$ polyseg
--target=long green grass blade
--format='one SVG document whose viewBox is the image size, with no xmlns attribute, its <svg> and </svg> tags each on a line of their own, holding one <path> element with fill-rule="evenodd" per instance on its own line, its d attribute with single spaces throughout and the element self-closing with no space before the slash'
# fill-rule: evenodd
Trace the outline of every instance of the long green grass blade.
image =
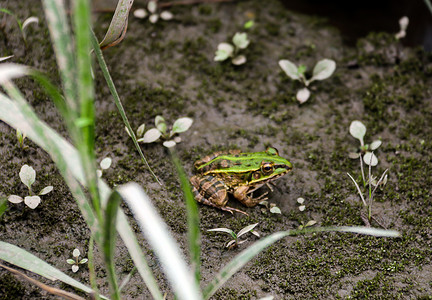
<svg viewBox="0 0 432 300">
<path fill-rule="evenodd" d="M 111 296 L 112 299 L 120 299 L 120 292 L 116 274 L 115 271 L 114 255 L 116 243 L 117 234 L 116 227 L 117 215 L 121 199 L 120 195 L 115 191 L 110 194 L 104 213 L 103 245 L 103 250 L 105 262 L 108 272 L 108 278 L 110 282 Z"/>
<path fill-rule="evenodd" d="M 190 256 L 192 267 L 195 273 L 196 284 L 199 285 L 200 279 L 200 266 L 201 268 L 200 259 L 201 241 L 199 225 L 199 217 L 197 204 L 192 193 L 188 178 L 185 173 L 180 161 L 172 148 L 170 148 L 171 157 L 176 169 L 180 182 L 184 197 L 186 201 L 187 216 L 188 230 L 188 236 Z"/>
<path fill-rule="evenodd" d="M 355 227 L 344 226 L 340 227 L 323 227 L 309 228 L 302 230 L 296 230 L 277 232 L 271 235 L 261 239 L 248 248 L 243 251 L 231 260 L 216 276 L 205 288 L 203 292 L 204 299 L 208 299 L 234 274 L 239 270 L 254 257 L 266 248 L 279 240 L 287 236 L 292 236 L 316 232 L 343 232 L 370 235 L 378 237 L 396 237 L 400 236 L 399 232 L 392 230 L 388 230 L 365 227 Z"/>
<path fill-rule="evenodd" d="M 99 243 L 101 243 L 101 237 L 98 233 L 97 221 L 89 204 L 85 196 L 80 189 L 81 185 L 85 186 L 83 170 L 77 150 L 67 141 L 37 117 L 27 103 L 22 103 L 19 105 L 0 92 L 0 119 L 11 126 L 19 129 L 27 134 L 28 138 L 40 146 L 50 155 L 62 174 L 77 202 L 86 221 Z M 117 229 L 131 256 L 140 274 L 154 299 L 164 299 L 155 279 L 132 229 L 129 225 L 125 215 L 120 209 L 117 224 Z M 99 180 L 99 188 L 103 203 L 107 200 L 111 192 L 107 185 L 101 180 Z M 40 131 L 35 129 L 40 127 Z"/>
<path fill-rule="evenodd" d="M 119 192 L 131 210 L 142 231 L 157 255 L 168 280 L 172 287 L 174 293 L 178 299 L 189 300 L 202 299 L 200 294 L 199 287 L 196 282 L 192 273 L 190 272 L 186 263 L 183 259 L 179 247 L 172 237 L 166 225 L 158 214 L 151 201 L 138 184 L 134 183 L 128 183 L 118 188 Z"/>
<path fill-rule="evenodd" d="M 96 291 L 95 298 L 97 300 L 99 300 L 98 293 L 98 289 L 96 279 L 96 275 L 94 261 L 94 240 L 93 236 L 91 236 L 89 242 L 88 258 L 89 278 L 90 284 L 93 290 Z"/>
<path fill-rule="evenodd" d="M 52 281 L 59 280 L 74 287 L 83 291 L 87 293 L 91 293 L 94 291 L 90 288 L 65 274 L 61 271 L 54 267 L 37 257 L 23 249 L 11 244 L 4 242 L 0 241 L 0 259 L 14 265 L 30 271 L 36 274 L 38 274 Z M 101 296 L 102 299 L 108 299 L 105 297 Z"/>
<path fill-rule="evenodd" d="M 75 145 L 79 151 L 83 166 L 88 189 L 91 195 L 93 207 L 98 218 L 101 220 L 102 216 L 100 197 L 97 184 L 96 164 L 94 147 L 95 137 L 94 133 L 95 121 L 94 100 L 93 81 L 91 73 L 91 57 L 90 52 L 91 48 L 90 35 L 90 6 L 88 0 L 77 0 L 73 2 L 73 14 L 77 70 L 77 78 L 78 96 L 80 107 L 79 117 L 76 122 L 78 137 L 75 141 Z"/>
<path fill-rule="evenodd" d="M 138 143 L 134 131 L 129 122 L 118 94 L 111 76 L 108 69 L 101 51 L 96 37 L 92 31 L 92 43 L 95 54 L 103 74 L 111 93 L 113 97 L 118 110 L 126 127 L 127 127 L 134 144 L 141 158 L 145 165 L 148 169 L 155 180 L 161 185 L 161 183 L 151 168 L 147 161 L 147 160 L 142 152 L 141 148 Z"/>
<path fill-rule="evenodd" d="M 2 216 L 6 210 L 8 206 L 8 204 L 7 206 L 8 201 L 6 197 L 0 197 L 0 220 Z"/>
<path fill-rule="evenodd" d="M 71 32 L 68 23 L 63 1 L 49 0 L 44 0 L 42 1 L 44 8 L 45 14 L 47 21 L 58 65 L 63 84 L 63 89 L 65 94 L 65 98 L 72 115 L 78 118 L 79 104 L 77 96 L 76 69 L 76 64 L 74 56 L 74 50 L 72 45 Z"/>
</svg>

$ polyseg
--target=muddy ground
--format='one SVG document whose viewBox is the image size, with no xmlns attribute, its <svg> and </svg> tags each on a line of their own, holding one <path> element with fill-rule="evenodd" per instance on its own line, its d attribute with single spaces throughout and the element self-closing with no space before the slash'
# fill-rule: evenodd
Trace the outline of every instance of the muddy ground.
<svg viewBox="0 0 432 300">
<path fill-rule="evenodd" d="M 360 181 L 360 161 L 349 159 L 348 153 L 356 150 L 360 144 L 347 131 L 352 120 L 360 120 L 367 126 L 366 143 L 380 138 L 382 145 L 376 152 L 380 164 L 371 170 L 376 177 L 389 168 L 387 185 L 377 192 L 373 210 L 379 223 L 372 222 L 373 226 L 399 230 L 403 236 L 395 239 L 336 233 L 323 233 L 283 239 L 258 255 L 220 289 L 212 299 L 257 299 L 271 294 L 277 299 L 430 299 L 432 292 L 432 202 L 431 198 L 432 140 L 432 56 L 418 48 L 406 48 L 394 39 L 393 33 L 371 33 L 358 41 L 356 47 L 345 46 L 337 29 L 330 27 L 325 19 L 295 13 L 286 9 L 279 1 L 257 1 L 173 6 L 174 20 L 154 24 L 131 17 L 126 38 L 121 44 L 105 51 L 104 55 L 129 118 L 135 129 L 144 122 L 150 129 L 156 115 L 162 115 L 170 122 L 184 115 L 195 119 L 192 128 L 181 136 L 183 141 L 176 148 L 186 171 L 191 175 L 194 160 L 218 150 L 239 149 L 246 151 L 261 151 L 271 144 L 294 165 L 293 171 L 276 182 L 275 191 L 270 193 L 269 200 L 281 209 L 282 214 L 272 214 L 263 207 L 246 208 L 230 198 L 230 205 L 246 211 L 250 216 L 234 215 L 205 206 L 199 206 L 202 234 L 202 287 L 211 280 L 218 270 L 258 238 L 251 235 L 238 249 L 228 250 L 223 247 L 228 240 L 226 235 L 207 232 L 210 228 L 227 227 L 237 231 L 249 224 L 260 222 L 256 230 L 263 236 L 282 230 L 298 228 L 304 222 L 315 220 L 318 226 L 343 225 L 364 226 L 361 214 L 364 209 L 347 171 Z M 50 157 L 33 142 L 26 140 L 27 149 L 18 148 L 14 130 L 0 122 L 0 196 L 25 193 L 25 186 L 20 183 L 18 173 L 23 163 L 33 166 L 37 173 L 35 191 L 51 183 L 55 188 L 34 211 L 22 204 L 8 203 L 8 209 L 0 219 L 0 239 L 26 249 L 80 281 L 89 284 L 87 267 L 83 266 L 74 274 L 66 262 L 76 246 L 86 258 L 88 249 L 89 231 L 73 199 Z M 183 249 L 187 249 L 185 207 L 178 181 L 166 150 L 159 142 L 141 147 L 163 185 L 159 186 L 144 168 L 128 136 L 100 71 L 96 65 L 97 158 L 111 157 L 114 165 L 103 174 L 110 187 L 132 181 L 140 183 L 152 199 Z M 57 85 L 60 81 L 42 9 L 31 1 L 7 1 L 2 4 L 23 19 L 33 15 L 41 19 L 39 26 L 30 26 L 27 43 L 23 42 L 18 27 L 11 17 L 0 15 L 0 56 L 15 55 L 10 61 L 31 66 L 47 73 Z M 294 96 L 302 84 L 290 80 L 278 67 L 278 60 L 286 59 L 307 65 L 309 72 L 322 57 L 337 61 L 337 68 L 332 78 L 311 84 L 312 98 L 300 106 Z M 255 26 L 248 31 L 251 43 L 245 52 L 248 62 L 242 66 L 213 62 L 218 43 L 230 40 L 249 18 L 255 18 Z M 51 101 L 30 78 L 15 81 L 41 118 L 66 137 L 65 128 Z M 0 299 L 54 299 L 49 294 L 0 269 Z M 124 299 L 149 299 L 149 293 L 136 273 L 124 290 Z M 116 257 L 119 279 L 124 278 L 134 265 L 120 241 Z M 96 35 L 101 39 L 109 23 L 111 14 L 98 13 L 94 18 Z M 146 253 L 163 290 L 170 292 L 151 250 L 147 248 Z M 96 257 L 98 281 L 103 294 L 109 291 L 98 251 Z M 306 209 L 301 213 L 295 200 L 304 197 Z M 41 281 L 79 293 L 60 283 Z M 136 1 L 134 8 L 145 7 L 144 1 Z"/>
</svg>

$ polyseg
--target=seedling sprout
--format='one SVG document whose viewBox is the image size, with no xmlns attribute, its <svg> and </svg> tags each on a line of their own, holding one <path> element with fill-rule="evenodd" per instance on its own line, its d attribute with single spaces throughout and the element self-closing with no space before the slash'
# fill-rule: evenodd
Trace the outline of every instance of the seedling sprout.
<svg viewBox="0 0 432 300">
<path fill-rule="evenodd" d="M 98 177 L 102 177 L 103 173 L 103 170 L 109 169 L 112 163 L 112 159 L 109 157 L 105 157 L 100 163 L 100 169 L 97 170 L 97 175 Z"/>
<path fill-rule="evenodd" d="M 155 120 L 155 124 L 156 128 L 150 129 L 144 133 L 145 129 L 145 124 L 141 124 L 138 128 L 136 133 L 139 143 L 150 143 L 155 142 L 159 140 L 164 140 L 163 145 L 168 148 L 175 146 L 177 143 L 181 142 L 181 138 L 175 135 L 186 131 L 190 128 L 193 122 L 192 118 L 185 117 L 177 119 L 174 123 L 171 130 L 169 130 L 165 120 L 162 116 L 156 116 Z M 128 130 L 126 127 L 126 132 L 130 135 Z"/>
<path fill-rule="evenodd" d="M 40 191 L 36 196 L 31 187 L 34 182 L 35 182 L 36 174 L 35 170 L 32 167 L 25 164 L 21 168 L 19 175 L 22 183 L 27 186 L 30 194 L 23 199 L 23 198 L 17 195 L 11 195 L 8 197 L 8 201 L 14 203 L 19 203 L 24 202 L 29 208 L 34 209 L 40 204 L 41 200 L 40 196 L 50 193 L 53 189 L 53 186 L 47 186 Z"/>
<path fill-rule="evenodd" d="M 350 125 L 349 131 L 352 136 L 360 141 L 360 149 L 359 147 L 360 152 L 358 153 L 353 152 L 349 153 L 349 158 L 356 159 L 363 156 L 364 163 L 368 165 L 375 166 L 378 164 L 378 159 L 373 152 L 374 151 L 379 148 L 382 143 L 380 140 L 376 140 L 369 144 L 364 144 L 364 138 L 366 131 L 366 126 L 362 122 L 355 120 Z"/>
<path fill-rule="evenodd" d="M 364 206 L 367 211 L 367 217 L 362 213 L 362 218 L 366 226 L 370 227 L 370 223 L 373 218 L 380 226 L 384 227 L 372 214 L 372 206 L 374 198 L 374 195 L 379 185 L 386 185 L 388 176 L 387 173 L 388 169 L 385 170 L 377 182 L 371 173 L 372 159 L 372 155 L 370 158 L 369 167 L 368 178 L 367 183 L 365 180 L 363 164 L 363 160 L 360 158 L 361 171 L 362 175 L 363 181 L 364 186 L 368 186 L 368 192 L 367 197 L 364 196 L 358 184 L 352 176 L 348 172 L 347 174 L 351 179 L 356 187 Z M 372 186 L 375 188 L 372 190 Z"/>
<path fill-rule="evenodd" d="M 157 2 L 152 0 L 148 2 L 147 6 L 147 10 L 143 8 L 137 9 L 133 13 L 136 18 L 143 19 L 147 17 L 148 16 L 149 18 L 149 22 L 153 23 L 153 24 L 157 22 L 160 18 L 167 21 L 167 20 L 171 20 L 173 18 L 173 14 L 171 12 L 167 11 L 163 11 L 159 13 L 157 11 Z"/>
<path fill-rule="evenodd" d="M 250 43 L 248 38 L 247 33 L 242 32 L 242 33 L 237 32 L 234 36 L 232 40 L 233 44 L 227 43 L 220 43 L 217 50 L 215 54 L 214 61 L 224 61 L 231 57 L 232 64 L 236 65 L 240 65 L 245 64 L 247 60 L 245 55 L 239 54 L 240 51 L 247 48 Z"/>
<path fill-rule="evenodd" d="M 16 130 L 16 134 L 18 142 L 19 148 L 24 149 L 28 146 L 24 146 L 24 141 L 26 137 L 26 134 L 22 132 L 18 129 Z"/>
<path fill-rule="evenodd" d="M 215 232 L 224 232 L 230 234 L 233 239 L 234 240 L 230 240 L 225 247 L 230 249 L 239 245 L 245 242 L 247 240 L 239 240 L 240 237 L 245 234 L 249 232 L 250 232 L 255 235 L 255 236 L 260 237 L 259 233 L 253 230 L 258 224 L 259 223 L 255 223 L 247 226 L 242 229 L 237 233 L 236 233 L 230 229 L 226 228 L 217 228 L 208 230 L 206 231 Z"/>
<path fill-rule="evenodd" d="M 80 249 L 75 248 L 73 251 L 72 256 L 73 254 L 73 259 L 67 259 L 67 263 L 71 265 L 72 265 L 72 270 L 75 274 L 79 269 L 79 266 L 88 262 L 88 258 L 84 258 L 80 260 L 79 257 L 81 254 L 79 250 Z"/>
<path fill-rule="evenodd" d="M 314 81 L 319 80 L 323 80 L 328 78 L 332 75 L 336 68 L 336 62 L 330 59 L 324 59 L 318 62 L 315 66 L 313 70 L 313 75 L 310 79 L 306 79 L 305 74 L 306 70 L 306 66 L 302 65 L 297 66 L 289 60 L 284 59 L 279 61 L 279 65 L 286 74 L 293 80 L 297 80 L 303 83 L 305 87 L 297 92 L 296 98 L 300 103 L 304 103 L 309 99 L 310 95 L 310 91 L 307 87 Z"/>
<path fill-rule="evenodd" d="M 5 13 L 14 17 L 18 25 L 25 43 L 27 42 L 26 28 L 31 24 L 34 23 L 38 24 L 39 23 L 39 19 L 37 17 L 33 16 L 32 16 L 28 18 L 22 22 L 21 21 L 14 13 L 9 10 L 4 8 L 0 8 L 0 12 L 1 12 Z"/>
<path fill-rule="evenodd" d="M 297 198 L 297 203 L 299 204 L 298 208 L 300 212 L 304 212 L 306 208 L 305 201 L 306 200 L 302 197 L 298 197 L 300 198 Z M 314 220 L 310 220 L 306 222 L 302 221 L 301 220 L 301 225 L 299 225 L 299 228 L 300 230 L 305 228 L 310 227 L 316 224 L 317 222 Z"/>
</svg>

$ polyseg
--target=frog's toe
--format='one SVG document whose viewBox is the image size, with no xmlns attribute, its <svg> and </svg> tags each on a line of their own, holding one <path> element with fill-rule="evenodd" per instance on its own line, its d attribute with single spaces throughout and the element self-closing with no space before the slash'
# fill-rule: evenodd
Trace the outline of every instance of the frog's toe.
<svg viewBox="0 0 432 300">
<path fill-rule="evenodd" d="M 234 208 L 226 206 L 222 207 L 220 207 L 221 210 L 222 208 L 222 210 L 230 212 L 231 214 L 235 214 L 232 212 L 236 212 L 241 213 L 247 216 L 250 216 L 247 213 L 241 210 Z"/>
</svg>

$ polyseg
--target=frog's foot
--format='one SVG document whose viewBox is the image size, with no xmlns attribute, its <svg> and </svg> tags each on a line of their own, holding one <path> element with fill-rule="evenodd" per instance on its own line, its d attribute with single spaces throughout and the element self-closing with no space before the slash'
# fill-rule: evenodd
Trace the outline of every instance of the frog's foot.
<svg viewBox="0 0 432 300">
<path fill-rule="evenodd" d="M 275 184 L 271 182 L 264 183 L 266 184 L 266 185 L 270 190 L 272 193 L 274 191 L 272 185 L 275 186 Z"/>
</svg>

